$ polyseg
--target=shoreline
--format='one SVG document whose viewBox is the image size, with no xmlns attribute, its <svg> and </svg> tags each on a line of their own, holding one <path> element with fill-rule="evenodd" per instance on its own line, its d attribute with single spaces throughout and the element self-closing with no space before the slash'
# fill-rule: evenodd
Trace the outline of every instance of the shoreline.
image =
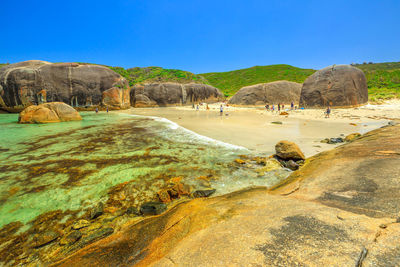
<svg viewBox="0 0 400 267">
<path fill-rule="evenodd" d="M 260 108 L 224 106 L 224 115 L 220 116 L 219 107 L 221 103 L 209 104 L 209 111 L 204 104 L 198 111 L 190 106 L 186 106 L 151 108 L 134 108 L 116 112 L 146 116 L 154 116 L 170 120 L 180 126 L 203 136 L 234 145 L 244 147 L 255 153 L 264 154 L 274 154 L 274 148 L 276 143 L 282 140 L 288 140 L 297 143 L 307 157 L 333 148 L 344 143 L 334 144 L 325 144 L 320 141 L 326 138 L 344 137 L 353 133 L 363 134 L 386 125 L 390 121 L 400 118 L 400 100 L 384 105 L 366 105 L 361 107 L 344 109 L 333 109 L 330 118 L 325 118 L 322 109 L 284 110 L 290 114 L 286 116 Z M 271 124 L 277 121 L 283 124 Z"/>
</svg>

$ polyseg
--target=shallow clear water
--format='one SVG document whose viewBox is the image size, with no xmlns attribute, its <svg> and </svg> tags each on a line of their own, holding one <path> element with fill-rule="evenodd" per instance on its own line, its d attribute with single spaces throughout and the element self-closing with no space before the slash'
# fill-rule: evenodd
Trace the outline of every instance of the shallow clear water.
<svg viewBox="0 0 400 267">
<path fill-rule="evenodd" d="M 112 113 L 107 114 L 81 113 L 83 121 L 36 125 L 21 125 L 16 123 L 18 114 L 0 114 L 0 227 L 15 221 L 26 223 L 43 213 L 54 210 L 82 210 L 108 198 L 107 194 L 112 187 L 124 182 L 134 182 L 138 203 L 143 199 L 150 199 L 164 183 L 166 178 L 182 176 L 187 183 L 196 183 L 196 177 L 203 176 L 213 177 L 212 187 L 217 189 L 217 194 L 222 194 L 253 185 L 271 185 L 287 176 L 287 171 L 283 170 L 269 173 L 262 176 L 248 169 L 233 167 L 232 162 L 238 155 L 250 153 L 246 148 L 231 145 L 202 136 L 183 128 L 172 122 L 161 118 Z"/>
</svg>

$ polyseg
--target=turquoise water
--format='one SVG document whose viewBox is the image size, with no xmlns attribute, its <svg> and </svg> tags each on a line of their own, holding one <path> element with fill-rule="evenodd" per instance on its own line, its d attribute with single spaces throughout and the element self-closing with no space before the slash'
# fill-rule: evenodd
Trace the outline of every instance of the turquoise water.
<svg viewBox="0 0 400 267">
<path fill-rule="evenodd" d="M 247 149 L 227 144 L 196 134 L 177 125 L 170 121 L 161 118 L 112 113 L 107 114 L 81 113 L 83 121 L 36 125 L 17 125 L 18 114 L 0 114 L 0 227 L 15 221 L 26 223 L 43 213 L 55 210 L 84 210 L 98 202 L 107 200 L 110 188 L 125 182 L 133 182 L 132 195 L 132 205 L 139 205 L 144 201 L 152 198 L 169 177 L 182 176 L 186 183 L 196 185 L 196 177 L 203 176 L 213 177 L 212 186 L 217 189 L 218 195 L 252 185 L 270 185 L 287 176 L 287 171 L 276 172 L 261 177 L 250 170 L 233 167 L 232 162 L 238 155 L 250 153 Z"/>
</svg>

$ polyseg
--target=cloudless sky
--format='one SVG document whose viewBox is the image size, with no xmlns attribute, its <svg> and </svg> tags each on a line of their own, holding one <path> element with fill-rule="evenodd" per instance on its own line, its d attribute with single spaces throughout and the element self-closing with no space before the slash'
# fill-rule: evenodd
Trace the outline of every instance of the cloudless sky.
<svg viewBox="0 0 400 267">
<path fill-rule="evenodd" d="M 350 63 L 400 61 L 400 0 L 226 0 L 115 0 L 111 1 L 73 0 L 30 1 L 0 0 L 0 61 L 13 63 L 26 60 L 37 59 L 53 62 L 88 62 L 128 68 L 138 66 L 157 66 L 180 69 L 198 73 L 224 71 L 250 67 L 255 65 L 288 64 L 300 67 L 317 69 L 333 64 L 346 64 Z"/>
</svg>

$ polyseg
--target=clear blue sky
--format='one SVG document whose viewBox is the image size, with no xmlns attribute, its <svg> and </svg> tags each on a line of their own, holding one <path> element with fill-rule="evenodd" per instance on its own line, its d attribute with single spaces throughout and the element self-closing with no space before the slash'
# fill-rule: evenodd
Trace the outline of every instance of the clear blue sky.
<svg viewBox="0 0 400 267">
<path fill-rule="evenodd" d="M 54 62 L 87 62 L 126 67 L 142 66 L 157 66 L 187 70 L 197 73 L 233 70 L 258 65 L 281 64 L 289 64 L 300 67 L 317 69 L 333 64 L 369 61 L 377 62 L 400 61 L 400 0 L 337 0 L 333 1 L 321 0 L 226 0 L 124 0 L 103 1 L 99 0 L 31 1 L 0 0 L 1 25 L 0 30 L 0 62 L 15 62 L 32 59 L 39 59 Z"/>
</svg>

